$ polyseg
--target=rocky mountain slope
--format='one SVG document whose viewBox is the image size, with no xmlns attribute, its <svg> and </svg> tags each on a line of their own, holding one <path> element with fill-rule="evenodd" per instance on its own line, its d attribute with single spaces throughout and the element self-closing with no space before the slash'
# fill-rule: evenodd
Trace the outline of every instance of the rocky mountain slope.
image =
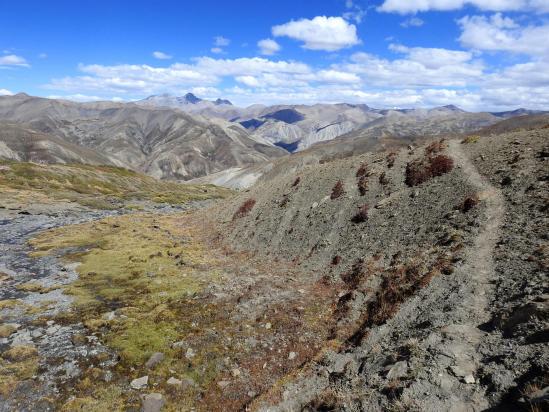
<svg viewBox="0 0 549 412">
<path fill-rule="evenodd" d="M 153 196 L 141 196 L 140 210 L 120 199 L 124 206 L 112 211 L 91 210 L 102 205 L 85 206 L 24 182 L 35 180 L 40 173 L 16 173 L 12 165 L 0 169 L 15 181 L 0 199 L 0 314 L 4 322 L 0 330 L 0 410 L 48 410 L 219 410 L 312 411 L 543 410 L 549 380 L 547 274 L 547 168 L 549 129 L 537 129 L 464 139 L 434 140 L 407 148 L 386 140 L 387 150 L 352 154 L 343 158 L 329 154 L 320 159 L 297 154 L 295 163 L 282 163 L 263 175 L 261 183 L 201 210 L 181 213 L 197 203 L 149 204 Z M 70 180 L 57 179 L 52 187 L 62 185 Z M 217 194 L 208 192 L 194 192 L 205 197 Z M 56 166 L 61 176 L 68 166 Z M 109 185 L 89 184 L 90 190 Z M 152 189 L 147 180 L 143 191 Z"/>
<path fill-rule="evenodd" d="M 284 155 L 285 151 L 255 137 L 251 137 L 243 127 L 220 120 L 208 120 L 199 116 L 191 116 L 178 110 L 145 108 L 134 105 L 105 102 L 83 104 L 58 100 L 36 98 L 21 94 L 13 96 L 0 97 L 0 119 L 52 136 L 46 140 L 81 146 L 102 154 L 108 164 L 121 164 L 138 171 L 160 178 L 186 180 L 229 168 L 265 161 L 272 157 Z M 80 160 L 69 156 L 62 161 Z M 48 161 L 52 156 L 47 154 L 41 160 Z M 4 139 L 0 133 L 0 141 Z"/>
</svg>

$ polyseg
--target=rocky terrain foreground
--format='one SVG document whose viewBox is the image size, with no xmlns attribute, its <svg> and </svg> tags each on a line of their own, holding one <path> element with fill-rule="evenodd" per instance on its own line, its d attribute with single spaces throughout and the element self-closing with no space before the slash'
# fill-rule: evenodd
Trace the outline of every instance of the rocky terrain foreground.
<svg viewBox="0 0 549 412">
<path fill-rule="evenodd" d="M 435 141 L 417 147 L 311 162 L 275 165 L 250 189 L 236 194 L 211 186 L 187 186 L 153 180 L 123 169 L 94 166 L 45 166 L 8 161 L 0 164 L 0 411 L 107 411 L 221 411 L 244 410 L 283 411 L 416 411 L 547 410 L 549 393 L 548 192 L 549 128 L 542 126 L 531 130 Z"/>
</svg>

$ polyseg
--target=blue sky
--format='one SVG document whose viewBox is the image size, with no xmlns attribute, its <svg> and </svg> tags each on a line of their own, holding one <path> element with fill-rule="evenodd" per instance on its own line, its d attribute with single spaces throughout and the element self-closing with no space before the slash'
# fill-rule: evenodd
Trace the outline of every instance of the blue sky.
<svg viewBox="0 0 549 412">
<path fill-rule="evenodd" d="M 346 0 L 261 2 L 257 1 L 77 1 L 0 1 L 0 94 L 23 92 L 46 97 L 61 97 L 74 100 L 133 100 L 160 93 L 182 94 L 189 91 L 205 98 L 227 97 L 238 105 L 285 103 L 347 102 L 368 104 L 375 107 L 429 107 L 453 103 L 470 110 L 502 110 L 522 106 L 549 110 L 549 0 Z"/>
</svg>

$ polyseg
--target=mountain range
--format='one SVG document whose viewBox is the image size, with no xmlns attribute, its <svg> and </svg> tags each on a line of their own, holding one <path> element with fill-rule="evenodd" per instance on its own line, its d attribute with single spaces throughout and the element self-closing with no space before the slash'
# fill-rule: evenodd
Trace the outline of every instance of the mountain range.
<svg viewBox="0 0 549 412">
<path fill-rule="evenodd" d="M 189 93 L 181 97 L 168 94 L 156 95 L 132 103 L 106 102 L 77 103 L 65 100 L 34 97 L 21 93 L 16 95 L 0 97 L 0 158 L 52 163 L 82 163 L 115 165 L 138 171 L 160 179 L 185 180 L 199 179 L 237 187 L 248 186 L 272 166 L 272 160 L 311 148 L 306 158 L 320 158 L 328 153 L 332 156 L 340 152 L 374 147 L 388 141 L 407 142 L 427 136 L 453 135 L 467 133 L 495 124 L 505 119 L 540 113 L 525 109 L 494 113 L 486 112 L 472 113 L 451 105 L 427 109 L 374 109 L 365 104 L 253 105 L 242 109 L 225 99 L 206 100 Z M 333 141 L 331 145 L 317 147 L 317 143 Z"/>
</svg>

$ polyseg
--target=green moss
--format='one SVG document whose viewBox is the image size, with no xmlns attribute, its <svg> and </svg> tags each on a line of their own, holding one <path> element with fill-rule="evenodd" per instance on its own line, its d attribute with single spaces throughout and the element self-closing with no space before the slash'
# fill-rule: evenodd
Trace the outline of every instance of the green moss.
<svg viewBox="0 0 549 412">
<path fill-rule="evenodd" d="M 95 389 L 91 395 L 78 397 L 69 400 L 66 404 L 61 407 L 61 411 L 65 412 L 74 411 L 91 412 L 118 411 L 122 411 L 126 410 L 123 393 L 122 389 L 114 385 L 110 385 L 105 387 L 99 387 L 95 386 Z"/>
</svg>

